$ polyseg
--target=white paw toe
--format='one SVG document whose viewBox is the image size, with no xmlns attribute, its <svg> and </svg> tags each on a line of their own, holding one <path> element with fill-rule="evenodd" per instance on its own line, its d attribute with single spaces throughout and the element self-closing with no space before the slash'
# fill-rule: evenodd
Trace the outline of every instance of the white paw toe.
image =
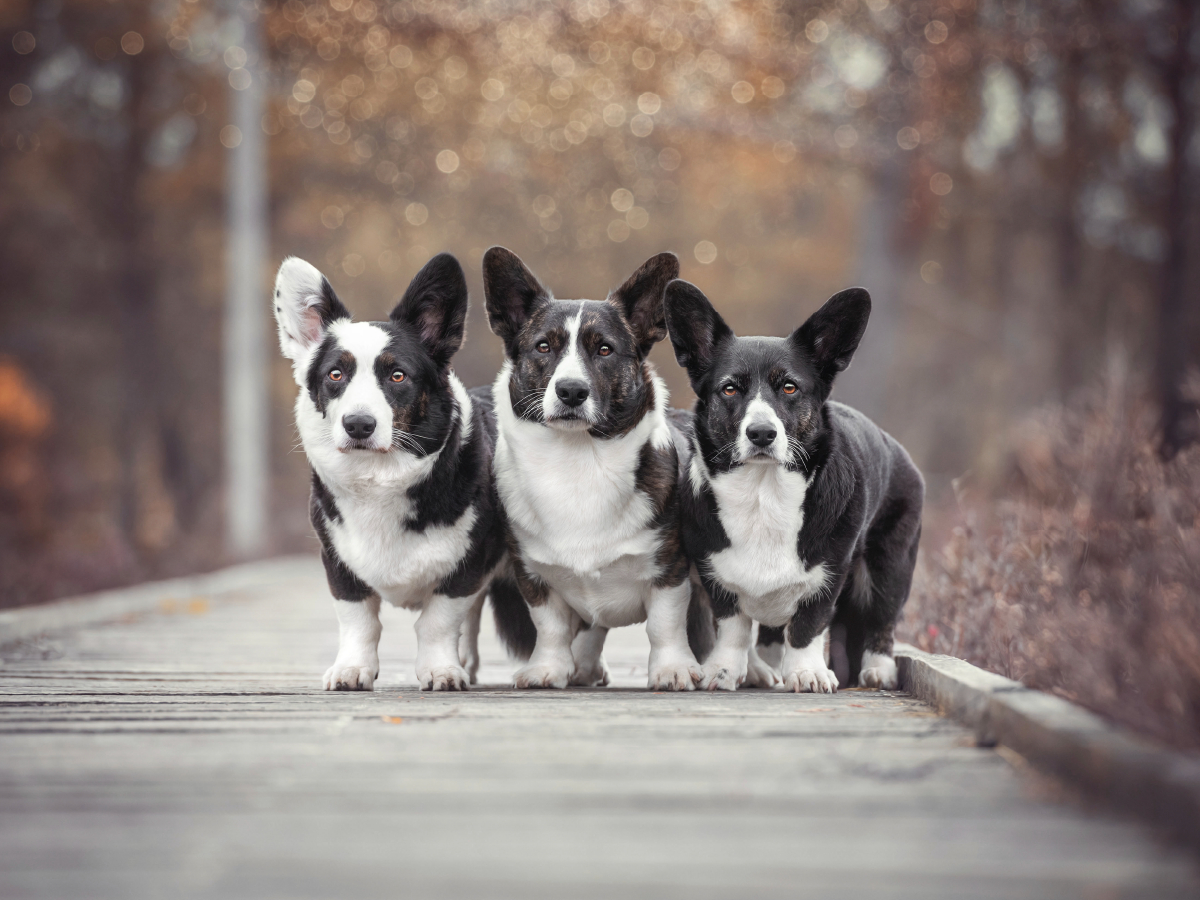
<svg viewBox="0 0 1200 900">
<path fill-rule="evenodd" d="M 804 670 L 788 673 L 783 679 L 783 689 L 790 692 L 835 693 L 838 686 L 838 681 L 835 674 L 827 668 L 818 670 Z"/>
<path fill-rule="evenodd" d="M 721 690 L 734 691 L 745 681 L 745 674 L 736 670 L 732 667 L 718 664 L 706 664 L 702 669 L 702 678 L 700 682 L 700 688 L 712 691 Z"/>
<path fill-rule="evenodd" d="M 471 679 L 466 671 L 460 666 L 445 666 L 418 673 L 418 679 L 422 691 L 465 691 L 469 689 Z"/>
<path fill-rule="evenodd" d="M 334 664 L 326 672 L 323 679 L 323 689 L 330 691 L 372 691 L 374 682 L 378 676 L 378 666 L 351 666 Z"/>
<path fill-rule="evenodd" d="M 745 681 L 746 686 L 767 689 L 771 689 L 780 684 L 782 680 L 777 671 L 764 663 L 756 664 L 750 663 Z"/>
<path fill-rule="evenodd" d="M 598 665 L 592 666 L 585 669 L 576 669 L 569 679 L 569 684 L 575 686 L 591 686 L 600 687 L 607 686 L 610 682 L 610 674 L 602 659 Z"/>
<path fill-rule="evenodd" d="M 649 690 L 662 691 L 693 691 L 703 678 L 703 673 L 699 665 L 693 662 L 680 662 L 662 665 L 652 666 L 649 675 L 648 684 Z"/>
<path fill-rule="evenodd" d="M 566 687 L 571 679 L 572 672 L 569 668 L 540 664 L 526 665 L 514 674 L 514 686 L 519 689 L 561 689 Z"/>
<path fill-rule="evenodd" d="M 877 666 L 863 669 L 860 674 L 859 679 L 860 686 L 872 689 L 892 691 L 896 690 L 898 686 L 898 674 L 894 665 L 889 668 L 885 666 Z"/>
</svg>

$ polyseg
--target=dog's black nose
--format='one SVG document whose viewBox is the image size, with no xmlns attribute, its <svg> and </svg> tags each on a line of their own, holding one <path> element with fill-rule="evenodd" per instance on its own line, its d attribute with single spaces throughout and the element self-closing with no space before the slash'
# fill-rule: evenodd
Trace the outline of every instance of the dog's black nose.
<svg viewBox="0 0 1200 900">
<path fill-rule="evenodd" d="M 777 435 L 776 429 L 768 425 L 752 425 L 747 428 L 746 434 L 751 443 L 760 448 L 766 447 L 773 443 Z"/>
<path fill-rule="evenodd" d="M 357 440 L 364 439 L 372 435 L 376 427 L 376 421 L 374 417 L 367 415 L 348 415 L 343 417 L 342 424 L 347 434 L 353 439 Z"/>
<path fill-rule="evenodd" d="M 589 388 L 587 383 L 581 380 L 567 379 L 558 382 L 556 386 L 556 395 L 565 405 L 572 408 L 580 406 L 589 398 Z"/>
</svg>

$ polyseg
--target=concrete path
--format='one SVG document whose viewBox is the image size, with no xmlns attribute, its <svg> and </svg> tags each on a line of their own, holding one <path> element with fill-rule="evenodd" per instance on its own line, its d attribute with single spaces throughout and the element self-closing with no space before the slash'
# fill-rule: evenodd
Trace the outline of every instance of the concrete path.
<svg viewBox="0 0 1200 900">
<path fill-rule="evenodd" d="M 141 898 L 657 898 L 819 897 L 824 898 L 1196 898 L 1200 888 L 1193 862 L 1137 825 L 1089 812 L 1053 784 L 1030 774 L 1019 758 L 974 746 L 968 733 L 907 696 L 847 690 L 831 697 L 753 692 L 675 695 L 644 693 L 646 644 L 640 628 L 613 632 L 608 655 L 617 689 L 517 694 L 502 687 L 512 671 L 485 618 L 483 688 L 466 695 L 420 695 L 411 675 L 415 648 L 410 612 L 385 612 L 382 677 L 374 694 L 324 693 L 317 688 L 336 647 L 336 626 L 318 566 L 312 562 L 270 589 L 172 598 L 153 613 L 0 650 L 0 899 Z"/>
</svg>

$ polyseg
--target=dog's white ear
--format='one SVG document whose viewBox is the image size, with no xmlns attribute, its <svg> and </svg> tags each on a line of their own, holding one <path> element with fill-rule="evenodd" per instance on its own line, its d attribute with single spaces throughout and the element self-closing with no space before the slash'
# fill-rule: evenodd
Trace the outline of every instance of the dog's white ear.
<svg viewBox="0 0 1200 900">
<path fill-rule="evenodd" d="M 349 319 L 351 315 L 338 298 L 328 280 L 314 266 L 299 258 L 289 257 L 282 263 L 276 279 L 273 303 L 282 354 L 298 365 L 306 360 L 314 349 L 321 343 L 330 324 L 340 319 Z"/>
</svg>

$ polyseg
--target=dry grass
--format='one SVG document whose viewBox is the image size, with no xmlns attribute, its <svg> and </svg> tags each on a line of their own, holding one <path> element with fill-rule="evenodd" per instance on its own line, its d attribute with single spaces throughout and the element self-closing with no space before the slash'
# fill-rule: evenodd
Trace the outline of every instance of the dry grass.
<svg viewBox="0 0 1200 900">
<path fill-rule="evenodd" d="M 1140 393 L 1117 381 L 1068 408 L 1046 408 L 1027 419 L 1011 436 L 1007 475 L 974 498 L 960 491 L 953 532 L 943 548 L 926 552 L 898 635 L 925 650 L 959 656 L 1032 686 L 1064 696 L 1128 726 L 1180 747 L 1200 747 L 1200 447 L 1191 447 L 1166 464 L 1156 454 L 1156 414 Z"/>
</svg>

